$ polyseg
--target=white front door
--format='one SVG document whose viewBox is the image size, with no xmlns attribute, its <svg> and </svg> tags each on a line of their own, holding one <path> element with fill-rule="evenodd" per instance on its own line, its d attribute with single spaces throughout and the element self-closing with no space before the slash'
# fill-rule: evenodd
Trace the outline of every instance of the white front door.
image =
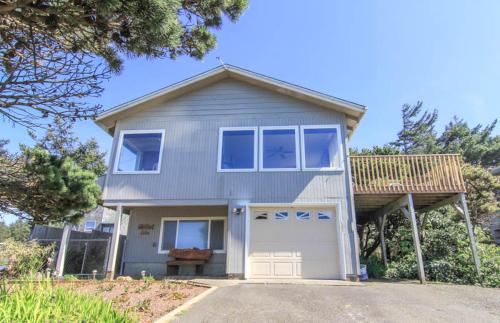
<svg viewBox="0 0 500 323">
<path fill-rule="evenodd" d="M 250 222 L 249 255 L 249 278 L 299 278 L 322 279 L 340 279 L 339 260 L 339 254 L 336 229 L 336 216 L 333 208 L 286 208 L 258 208 L 252 209 Z"/>
</svg>

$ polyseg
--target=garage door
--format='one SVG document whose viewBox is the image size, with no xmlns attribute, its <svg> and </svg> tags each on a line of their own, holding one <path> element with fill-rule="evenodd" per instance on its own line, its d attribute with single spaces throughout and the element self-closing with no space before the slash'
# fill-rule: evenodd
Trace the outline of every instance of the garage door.
<svg viewBox="0 0 500 323">
<path fill-rule="evenodd" d="M 323 279 L 339 279 L 339 261 L 335 214 L 333 209 L 268 208 L 264 209 L 252 209 L 250 222 L 249 273 L 249 278 L 300 278 Z"/>
</svg>

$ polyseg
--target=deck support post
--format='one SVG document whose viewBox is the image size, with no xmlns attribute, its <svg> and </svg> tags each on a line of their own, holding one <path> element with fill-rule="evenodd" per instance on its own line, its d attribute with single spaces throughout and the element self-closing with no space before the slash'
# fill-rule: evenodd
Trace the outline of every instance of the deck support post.
<svg viewBox="0 0 500 323">
<path fill-rule="evenodd" d="M 113 231 L 111 241 L 111 243 L 108 254 L 108 261 L 106 273 L 106 279 L 114 280 L 117 255 L 120 236 L 120 231 L 121 223 L 123 208 L 120 203 L 116 208 Z"/>
<path fill-rule="evenodd" d="M 480 265 L 480 260 L 477 251 L 474 233 L 470 219 L 466 198 L 465 193 L 460 193 L 457 202 L 453 204 L 455 208 L 464 218 L 465 223 L 467 228 L 472 255 L 476 270 L 478 277 L 481 278 Z"/>
<path fill-rule="evenodd" d="M 412 195 L 411 193 L 407 195 L 407 208 L 405 207 L 401 208 L 406 217 L 410 219 L 412 228 L 412 233 L 414 244 L 417 259 L 418 271 L 419 279 L 421 284 L 424 284 L 426 280 L 425 275 L 423 260 L 420 243 L 420 240 L 418 232 L 418 228 L 416 220 L 416 216 L 414 208 Z"/>
<path fill-rule="evenodd" d="M 384 267 L 387 267 L 388 265 L 387 253 L 386 248 L 384 233 L 385 224 L 386 218 L 386 214 L 384 214 L 384 215 L 378 218 L 379 224 L 379 234 L 381 250 L 383 265 L 384 263 Z"/>
<path fill-rule="evenodd" d="M 70 224 L 65 224 L 63 230 L 57 257 L 55 271 L 56 269 L 57 275 L 58 277 L 62 277 L 64 273 L 64 269 L 66 253 L 68 246 L 71 233 L 72 225 Z"/>
</svg>

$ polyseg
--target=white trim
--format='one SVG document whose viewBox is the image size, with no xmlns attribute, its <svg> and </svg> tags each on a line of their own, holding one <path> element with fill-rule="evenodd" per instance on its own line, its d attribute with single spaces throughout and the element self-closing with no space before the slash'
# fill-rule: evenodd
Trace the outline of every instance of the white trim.
<svg viewBox="0 0 500 323">
<path fill-rule="evenodd" d="M 341 202 L 307 202 L 305 203 L 250 203 L 247 205 L 245 231 L 245 257 L 244 278 L 248 280 L 250 276 L 249 253 L 250 234 L 251 230 L 250 225 L 251 224 L 250 217 L 252 214 L 252 208 L 272 207 L 283 208 L 311 207 L 316 208 L 334 208 L 335 210 L 336 229 L 339 258 L 339 269 L 340 279 L 346 280 L 346 262 L 344 240 L 342 226 L 343 223 L 342 218 Z"/>
<path fill-rule="evenodd" d="M 258 168 L 257 166 L 258 160 L 258 127 L 220 127 L 219 130 L 218 153 L 217 164 L 217 172 L 256 172 Z M 239 131 L 241 130 L 252 130 L 254 134 L 254 149 L 253 168 L 249 169 L 224 169 L 221 167 L 222 157 L 223 135 L 224 131 Z"/>
<path fill-rule="evenodd" d="M 336 220 L 336 230 L 338 243 L 339 247 L 338 246 L 339 258 L 339 266 L 341 279 L 345 280 L 347 279 L 346 274 L 346 263 L 345 250 L 343 232 L 342 227 L 343 229 L 342 212 L 342 211 L 340 203 L 339 204 L 335 206 Z"/>
<path fill-rule="evenodd" d="M 251 209 L 250 204 L 248 204 L 244 207 L 246 208 L 245 213 L 245 235 L 244 256 L 244 279 L 248 279 L 250 275 L 249 253 L 250 233 L 250 225 L 251 221 L 250 220 L 252 215 L 251 213 Z"/>
<path fill-rule="evenodd" d="M 343 147 L 341 138 L 342 134 L 340 129 L 340 125 L 336 124 L 329 125 L 300 125 L 301 149 L 301 153 L 302 171 L 344 171 L 344 160 Z M 305 137 L 304 129 L 335 129 L 336 131 L 337 142 L 338 154 L 338 167 L 329 167 L 315 168 L 307 167 L 306 162 Z"/>
<path fill-rule="evenodd" d="M 227 217 L 215 216 L 217 217 L 162 217 L 160 223 L 160 231 L 158 247 L 158 254 L 169 254 L 169 250 L 162 250 L 162 243 L 164 222 L 167 221 L 177 222 L 176 227 L 175 247 L 177 247 L 178 242 L 178 238 L 179 222 L 182 221 L 197 221 L 201 220 L 205 221 L 209 221 L 208 226 L 207 244 L 207 248 L 210 248 L 211 222 L 213 220 L 223 220 L 224 222 L 223 235 L 224 233 L 223 240 L 223 249 L 212 250 L 215 253 L 227 253 Z"/>
<path fill-rule="evenodd" d="M 159 174 L 161 171 L 161 167 L 164 147 L 165 135 L 165 129 L 145 129 L 143 130 L 121 130 L 120 132 L 117 150 L 116 151 L 113 170 L 113 174 Z M 157 170 L 151 171 L 119 171 L 118 168 L 120 156 L 123 144 L 123 139 L 125 134 L 142 134 L 145 133 L 160 133 L 161 137 L 159 157 Z"/>
<path fill-rule="evenodd" d="M 294 125 L 290 126 L 265 126 L 259 127 L 259 171 L 271 172 L 276 171 L 274 172 L 283 171 L 298 171 L 301 169 L 300 164 L 300 156 L 299 133 L 299 127 Z M 264 130 L 295 130 L 295 152 L 296 168 L 264 168 L 263 164 L 264 154 L 263 150 L 264 148 Z"/>
</svg>

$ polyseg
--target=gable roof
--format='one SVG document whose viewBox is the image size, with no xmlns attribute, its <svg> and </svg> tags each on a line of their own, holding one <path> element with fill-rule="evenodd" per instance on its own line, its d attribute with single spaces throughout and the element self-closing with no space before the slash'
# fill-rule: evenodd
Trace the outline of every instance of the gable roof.
<svg viewBox="0 0 500 323">
<path fill-rule="evenodd" d="M 362 105 L 312 90 L 296 85 L 260 74 L 228 64 L 225 64 L 218 67 L 158 90 L 122 104 L 103 112 L 97 116 L 96 123 L 109 133 L 112 133 L 115 123 L 120 117 L 125 112 L 129 113 L 141 107 L 145 103 L 155 99 L 161 98 L 165 100 L 170 100 L 179 96 L 207 86 L 226 78 L 230 78 L 244 82 L 304 101 L 308 102 L 343 113 L 347 116 L 347 127 L 350 136 L 356 127 L 366 111 L 366 107 Z"/>
</svg>

